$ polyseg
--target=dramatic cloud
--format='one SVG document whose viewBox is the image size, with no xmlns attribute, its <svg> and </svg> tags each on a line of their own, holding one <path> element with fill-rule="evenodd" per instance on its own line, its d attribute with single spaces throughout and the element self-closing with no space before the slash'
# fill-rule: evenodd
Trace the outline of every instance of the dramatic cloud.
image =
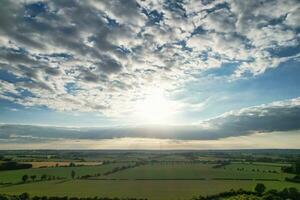
<svg viewBox="0 0 300 200">
<path fill-rule="evenodd" d="M 1 142 L 7 143 L 16 142 L 41 142 L 45 140 L 96 140 L 118 138 L 145 138 L 164 139 L 187 140 L 210 140 L 256 134 L 259 133 L 282 132 L 293 131 L 300 130 L 300 98 L 289 100 L 263 105 L 226 113 L 218 117 L 203 122 L 198 125 L 180 126 L 171 126 L 127 127 L 92 128 L 70 128 L 48 127 L 43 127 L 23 125 L 0 125 L 0 134 Z"/>
<path fill-rule="evenodd" d="M 281 63 L 299 59 L 300 38 L 299 31 L 300 2 L 296 0 L 286 0 L 238 1 L 232 0 L 198 1 L 194 0 L 180 1 L 165 0 L 164 2 L 139 0 L 117 1 L 99 1 L 95 0 L 83 1 L 22 1 L 4 0 L 0 4 L 0 98 L 27 107 L 44 107 L 59 111 L 98 112 L 110 117 L 126 116 L 133 111 L 137 100 L 142 99 L 154 89 L 159 88 L 166 93 L 171 93 L 190 81 L 203 72 L 212 69 L 222 69 L 226 63 L 235 63 L 236 67 L 228 77 L 230 81 L 264 73 L 268 68 L 275 68 Z M 279 53 L 288 48 L 297 49 L 293 52 Z"/>
</svg>

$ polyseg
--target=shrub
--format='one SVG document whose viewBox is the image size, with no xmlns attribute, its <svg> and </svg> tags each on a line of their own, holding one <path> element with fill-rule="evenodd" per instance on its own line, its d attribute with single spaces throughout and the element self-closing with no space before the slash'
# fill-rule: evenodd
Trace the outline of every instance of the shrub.
<svg viewBox="0 0 300 200">
<path fill-rule="evenodd" d="M 265 190 L 266 188 L 264 184 L 260 183 L 258 183 L 255 187 L 255 192 L 256 192 L 261 195 Z"/>
</svg>

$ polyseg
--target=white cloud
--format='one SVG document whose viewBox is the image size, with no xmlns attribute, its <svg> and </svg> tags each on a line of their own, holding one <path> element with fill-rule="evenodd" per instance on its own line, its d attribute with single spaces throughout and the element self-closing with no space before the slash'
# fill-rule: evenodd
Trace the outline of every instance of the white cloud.
<svg viewBox="0 0 300 200">
<path fill-rule="evenodd" d="M 294 28 L 298 28 L 300 25 L 299 26 L 300 16 L 300 9 L 298 6 L 298 8 L 291 12 L 287 14 L 287 16 L 285 22 L 286 24 Z"/>
<path fill-rule="evenodd" d="M 43 1 L 47 7 L 40 12 L 30 10 L 29 1 L 25 4 L 12 1 L 5 1 L 0 7 L 0 68 L 16 76 L 17 81 L 13 83 L 3 81 L 0 94 L 2 98 L 27 106 L 46 106 L 55 110 L 99 112 L 109 116 L 127 115 L 133 108 L 136 100 L 145 96 L 145 89 L 153 87 L 159 87 L 168 92 L 181 86 L 186 82 L 193 79 L 192 75 L 208 69 L 221 67 L 222 63 L 232 62 L 241 64 L 235 72 L 237 76 L 243 77 L 244 72 L 250 72 L 255 75 L 262 73 L 270 67 L 277 67 L 280 63 L 291 58 L 282 58 L 274 57 L 269 50 L 299 45 L 299 35 L 296 31 L 299 5 L 299 1 L 214 1 L 208 4 L 198 1 L 184 1 L 175 5 L 163 4 L 159 1 L 126 1 L 126 3 L 117 1 L 100 1 L 92 0 L 87 3 L 76 1 L 65 2 L 57 1 Z M 151 18 L 146 16 L 153 11 L 157 11 L 162 16 L 151 16 L 160 18 L 158 23 L 151 24 Z M 22 98 L 15 97 L 21 94 L 24 90 L 32 94 Z M 7 95 L 12 92 L 15 96 Z M 286 15 L 285 19 L 279 20 Z"/>
</svg>

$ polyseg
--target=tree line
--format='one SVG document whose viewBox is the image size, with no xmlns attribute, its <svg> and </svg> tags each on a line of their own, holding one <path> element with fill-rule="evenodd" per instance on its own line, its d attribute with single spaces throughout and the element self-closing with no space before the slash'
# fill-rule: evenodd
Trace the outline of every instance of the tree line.
<svg viewBox="0 0 300 200">
<path fill-rule="evenodd" d="M 201 196 L 195 197 L 191 200 L 220 200 L 226 198 L 234 197 L 242 195 L 251 195 L 255 197 L 261 197 L 258 199 L 267 200 L 288 200 L 286 199 L 293 200 L 299 200 L 300 198 L 300 192 L 295 188 L 284 188 L 283 190 L 279 191 L 274 189 L 266 191 L 266 188 L 264 184 L 260 183 L 259 183 L 255 186 L 254 191 L 249 191 L 241 189 L 237 190 L 232 190 L 213 195 L 205 196 Z M 242 198 L 245 199 L 252 199 L 250 198 Z M 255 199 L 257 198 L 252 198 Z"/>
<path fill-rule="evenodd" d="M 26 163 L 20 163 L 13 161 L 9 161 L 1 163 L 0 164 L 0 171 L 3 170 L 10 170 L 23 169 L 27 169 L 32 168 L 32 164 Z"/>
<path fill-rule="evenodd" d="M 266 191 L 265 184 L 259 183 L 255 186 L 254 191 L 249 191 L 241 189 L 237 190 L 232 190 L 213 195 L 205 196 L 200 196 L 192 198 L 192 200 L 218 200 L 226 198 L 235 197 L 242 195 L 248 195 L 251 197 L 258 197 L 262 200 L 300 200 L 300 192 L 295 188 L 286 188 L 280 191 L 274 189 Z M 0 194 L 0 200 L 148 200 L 145 198 L 117 198 L 99 197 L 95 197 L 91 198 L 87 197 L 70 197 L 66 196 L 62 197 L 54 196 L 46 197 L 48 196 L 31 196 L 27 193 L 23 193 L 19 195 L 10 195 Z M 244 198 L 247 199 L 252 199 L 250 198 Z"/>
<path fill-rule="evenodd" d="M 66 196 L 62 197 L 54 196 L 46 197 L 48 196 L 31 196 L 27 193 L 23 193 L 19 195 L 10 195 L 0 194 L 0 200 L 148 200 L 145 198 L 117 198 L 99 197 L 95 197 L 91 198 L 87 197 L 70 197 Z"/>
<path fill-rule="evenodd" d="M 39 180 L 39 181 L 54 180 L 61 180 L 66 178 L 62 177 L 54 176 L 44 174 L 40 176 L 38 180 L 37 178 L 39 177 L 37 175 L 28 175 L 26 174 L 22 176 L 21 179 L 23 183 L 25 183 L 29 181 L 30 179 L 33 182 Z"/>
<path fill-rule="evenodd" d="M 143 165 L 147 164 L 147 162 L 136 162 L 135 164 L 131 165 L 122 166 L 118 167 L 114 167 L 114 168 L 101 174 L 102 173 L 90 174 L 92 175 L 87 174 L 89 175 L 84 175 L 78 178 L 83 179 L 87 179 L 93 177 L 102 176 L 100 175 L 107 176 L 114 173 L 119 172 L 124 170 L 133 168 Z"/>
</svg>

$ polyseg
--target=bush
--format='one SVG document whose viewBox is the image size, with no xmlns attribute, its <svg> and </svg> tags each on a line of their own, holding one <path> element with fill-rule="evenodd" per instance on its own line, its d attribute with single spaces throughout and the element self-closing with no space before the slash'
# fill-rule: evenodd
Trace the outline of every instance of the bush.
<svg viewBox="0 0 300 200">
<path fill-rule="evenodd" d="M 19 195 L 19 199 L 22 200 L 29 200 L 30 197 L 28 193 L 21 193 L 23 194 Z"/>
<path fill-rule="evenodd" d="M 261 195 L 265 190 L 266 188 L 264 184 L 260 183 L 258 183 L 255 188 L 255 192 L 256 192 Z"/>
</svg>

